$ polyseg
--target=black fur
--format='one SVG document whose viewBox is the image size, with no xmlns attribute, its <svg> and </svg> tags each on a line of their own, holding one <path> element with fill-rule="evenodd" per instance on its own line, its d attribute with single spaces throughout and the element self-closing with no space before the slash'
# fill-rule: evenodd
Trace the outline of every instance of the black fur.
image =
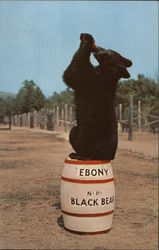
<svg viewBox="0 0 159 250">
<path fill-rule="evenodd" d="M 75 94 L 76 108 L 76 114 L 77 126 L 70 131 L 70 143 L 77 154 L 71 154 L 70 157 L 80 159 L 89 159 L 94 160 L 98 159 L 105 160 L 110 160 L 114 159 L 117 148 L 118 141 L 116 113 L 114 104 L 115 98 L 115 93 L 118 80 L 122 77 L 127 78 L 130 76 L 126 68 L 132 65 L 131 61 L 123 57 L 116 52 L 111 50 L 106 50 L 100 47 L 93 49 L 94 39 L 90 34 L 81 34 L 80 38 L 81 40 L 80 46 L 72 59 L 71 63 L 65 71 L 63 77 L 65 83 L 74 90 Z M 99 66 L 94 67 L 90 61 L 91 51 L 99 62 Z"/>
</svg>

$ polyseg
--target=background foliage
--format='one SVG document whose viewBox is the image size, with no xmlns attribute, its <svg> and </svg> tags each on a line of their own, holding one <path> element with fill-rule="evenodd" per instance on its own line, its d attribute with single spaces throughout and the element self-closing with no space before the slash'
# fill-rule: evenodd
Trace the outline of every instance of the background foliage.
<svg viewBox="0 0 159 250">
<path fill-rule="evenodd" d="M 33 80 L 25 80 L 22 84 L 16 96 L 10 94 L 3 96 L 1 91 L 0 96 L 0 117 L 1 121 L 4 116 L 9 116 L 13 114 L 18 114 L 30 112 L 35 110 L 39 111 L 43 108 L 53 108 L 57 105 L 61 107 L 65 104 L 71 105 L 74 104 L 74 94 L 72 90 L 68 88 L 60 93 L 54 92 L 53 95 L 47 98 L 44 95 L 42 91 L 36 84 Z M 147 118 L 147 115 L 150 114 L 158 117 L 158 110 L 159 90 L 159 86 L 156 80 L 150 78 L 144 77 L 146 76 L 140 74 L 136 80 L 130 79 L 125 81 L 121 81 L 118 83 L 116 97 L 116 106 L 118 110 L 119 104 L 122 104 L 122 111 L 123 119 L 128 119 L 129 101 L 129 96 L 133 94 L 134 104 L 134 114 L 137 114 L 138 101 L 141 100 L 141 110 L 144 114 L 147 121 L 151 121 L 153 117 Z"/>
</svg>

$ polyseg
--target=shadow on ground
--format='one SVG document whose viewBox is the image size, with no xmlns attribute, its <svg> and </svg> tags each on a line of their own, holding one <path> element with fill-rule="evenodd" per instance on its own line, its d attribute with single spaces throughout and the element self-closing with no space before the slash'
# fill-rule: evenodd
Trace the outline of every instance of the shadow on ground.
<svg viewBox="0 0 159 250">
<path fill-rule="evenodd" d="M 11 129 L 2 127 L 1 129 L 0 127 L 0 131 L 9 131 Z"/>
</svg>

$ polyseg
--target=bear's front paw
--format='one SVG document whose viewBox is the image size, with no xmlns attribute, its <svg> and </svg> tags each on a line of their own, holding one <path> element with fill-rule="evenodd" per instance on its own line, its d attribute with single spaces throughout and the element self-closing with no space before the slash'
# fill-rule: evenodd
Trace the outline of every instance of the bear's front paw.
<svg viewBox="0 0 159 250">
<path fill-rule="evenodd" d="M 93 36 L 87 33 L 82 33 L 80 36 L 81 43 L 82 42 L 87 42 L 91 44 L 93 47 L 95 43 Z"/>
</svg>

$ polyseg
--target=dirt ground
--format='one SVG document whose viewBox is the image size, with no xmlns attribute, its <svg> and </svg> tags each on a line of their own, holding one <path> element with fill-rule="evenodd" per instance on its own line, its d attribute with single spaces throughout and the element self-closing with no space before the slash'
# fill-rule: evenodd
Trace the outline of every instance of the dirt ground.
<svg viewBox="0 0 159 250">
<path fill-rule="evenodd" d="M 114 176 L 116 180 L 116 202 L 113 226 L 110 232 L 106 234 L 96 235 L 75 235 L 64 230 L 62 217 L 60 207 L 60 180 L 62 172 L 64 158 L 72 151 L 68 141 L 63 139 L 62 136 L 52 132 L 14 128 L 10 131 L 1 127 L 0 130 L 0 249 L 92 249 L 96 250 L 111 249 L 158 249 L 158 186 L 157 135 L 148 134 L 135 134 L 133 143 L 127 140 L 127 134 L 119 134 L 119 148 L 115 159 L 112 164 L 113 168 Z"/>
</svg>

